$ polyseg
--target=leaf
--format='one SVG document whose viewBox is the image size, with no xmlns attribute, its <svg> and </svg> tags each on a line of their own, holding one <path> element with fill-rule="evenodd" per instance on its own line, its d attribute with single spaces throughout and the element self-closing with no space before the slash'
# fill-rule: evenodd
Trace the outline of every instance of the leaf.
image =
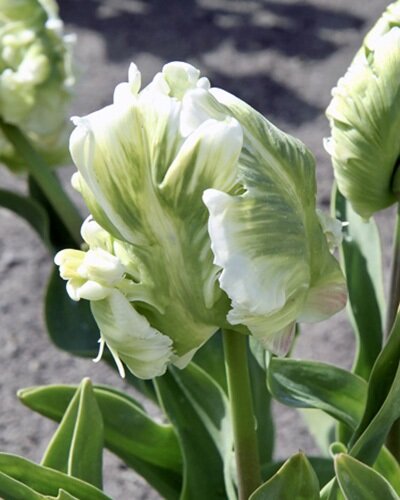
<svg viewBox="0 0 400 500">
<path fill-rule="evenodd" d="M 298 408 L 314 408 L 322 410 L 336 419 L 348 425 L 351 429 L 355 429 L 361 419 L 366 395 L 366 384 L 363 379 L 347 371 L 328 364 L 318 362 L 279 358 L 272 358 L 268 368 L 268 385 L 273 397 L 283 404 Z"/>
<path fill-rule="evenodd" d="M 379 498 L 387 500 L 399 500 L 399 497 L 385 478 L 371 468 L 348 455 L 342 453 L 335 456 L 335 465 L 336 475 L 342 492 L 347 500 L 353 500 L 357 499 L 368 500 L 375 500 Z"/>
<path fill-rule="evenodd" d="M 298 409 L 298 411 L 304 420 L 311 435 L 320 449 L 323 455 L 327 457 L 329 456 L 329 448 L 331 444 L 335 439 L 336 421 L 328 414 L 320 410 L 307 408 L 308 409 Z"/>
<path fill-rule="evenodd" d="M 18 486 L 15 482 L 19 482 L 31 489 L 38 494 L 56 496 L 59 494 L 59 490 L 63 489 L 71 495 L 80 499 L 85 498 L 85 500 L 111 500 L 104 493 L 95 487 L 77 478 L 72 477 L 60 472 L 34 463 L 26 459 L 10 454 L 0 453 L 0 491 L 5 499 L 30 499 L 30 497 L 11 497 L 12 493 L 7 493 Z M 32 500 L 41 497 L 36 497 L 32 496 Z"/>
<path fill-rule="evenodd" d="M 249 500 L 270 500 L 274 499 L 285 500 L 319 500 L 319 484 L 318 479 L 311 465 L 303 453 L 298 453 L 286 461 L 276 474 L 259 488 L 251 495 Z"/>
<path fill-rule="evenodd" d="M 193 359 L 193 362 L 208 374 L 212 378 L 216 381 L 226 394 L 228 393 L 225 366 L 222 338 L 221 332 L 220 330 L 212 336 L 196 353 Z"/>
<path fill-rule="evenodd" d="M 173 429 L 170 425 L 160 425 L 153 421 L 144 411 L 140 404 L 133 399 L 113 389 L 101 386 L 94 386 L 94 393 L 103 418 L 105 446 L 141 475 L 167 499 L 178 499 L 180 490 L 182 465 L 179 445 Z M 26 406 L 56 421 L 60 421 L 76 390 L 75 386 L 57 385 L 52 386 L 34 387 L 20 390 L 17 395 Z"/>
<path fill-rule="evenodd" d="M 180 441 L 183 459 L 183 482 L 180 500 L 211 500 L 226 499 L 224 479 L 224 466 L 219 452 L 213 440 L 193 406 L 190 400 L 169 371 L 163 376 L 154 380 L 157 392 L 165 412 L 177 433 Z"/>
<path fill-rule="evenodd" d="M 11 210 L 18 215 L 26 220 L 36 232 L 43 242 L 46 247 L 53 253 L 53 247 L 50 240 L 49 227 L 49 219 L 45 210 L 40 203 L 29 197 L 23 196 L 7 190 L 0 189 L 0 207 L 1 207 Z"/>
<path fill-rule="evenodd" d="M 400 495 L 400 465 L 388 449 L 384 446 L 381 450 L 375 463 L 373 469 L 382 475 L 386 479 L 387 479 L 395 491 Z"/>
<path fill-rule="evenodd" d="M 49 445 L 42 460 L 41 465 L 58 470 L 67 474 L 81 479 L 100 488 L 102 487 L 102 463 L 103 441 L 103 420 L 89 379 L 83 379 L 65 412 L 60 424 Z"/>
<path fill-rule="evenodd" d="M 341 259 L 347 279 L 348 295 L 349 295 L 348 310 L 357 340 L 357 352 L 353 371 L 367 380 L 375 361 L 381 350 L 383 335 L 383 320 L 386 308 L 385 304 L 382 271 L 382 260 L 379 233 L 373 218 L 366 222 L 352 210 L 350 203 L 336 190 L 333 195 L 333 201 L 337 218 L 349 224 L 344 227 L 344 237 L 341 250 Z"/>
<path fill-rule="evenodd" d="M 372 371 L 368 387 L 367 401 L 364 414 L 360 423 L 355 432 L 351 442 L 350 454 L 354 457 L 369 465 L 374 463 L 390 429 L 394 421 L 400 416 L 400 314 L 398 314 L 391 333 L 386 345 L 377 359 Z"/>
<path fill-rule="evenodd" d="M 320 486 L 321 487 L 330 481 L 335 474 L 333 466 L 333 461 L 331 458 L 313 457 L 307 457 L 315 472 L 318 478 Z M 273 462 L 266 464 L 262 467 L 262 476 L 264 481 L 267 481 L 269 479 L 284 465 L 285 461 L 280 461 L 276 462 Z"/>
<path fill-rule="evenodd" d="M 197 415 L 208 432 L 220 454 L 223 464 L 223 468 L 225 483 L 225 487 L 228 498 L 235 498 L 236 496 L 233 478 L 231 473 L 233 457 L 233 432 L 231 423 L 229 402 L 225 394 L 215 381 L 204 371 L 193 363 L 192 363 L 183 370 L 170 369 L 171 374 L 182 391 L 190 402 Z"/>
</svg>

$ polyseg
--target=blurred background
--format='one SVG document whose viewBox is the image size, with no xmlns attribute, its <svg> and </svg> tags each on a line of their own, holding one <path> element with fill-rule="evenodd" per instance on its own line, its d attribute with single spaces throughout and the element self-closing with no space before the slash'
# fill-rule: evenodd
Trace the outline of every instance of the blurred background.
<svg viewBox="0 0 400 500">
<path fill-rule="evenodd" d="M 329 102 L 331 89 L 344 73 L 367 31 L 388 4 L 385 0 L 312 0 L 308 1 L 274 0 L 59 0 L 60 12 L 68 33 L 76 33 L 75 62 L 77 82 L 70 115 L 84 115 L 110 103 L 115 84 L 126 80 L 129 63 L 133 60 L 142 72 L 143 83 L 147 84 L 164 63 L 175 59 L 190 62 L 209 78 L 213 86 L 221 87 L 247 101 L 281 129 L 301 139 L 316 156 L 319 206 L 328 210 L 332 178 L 330 161 L 322 146 L 322 139 L 330 134 L 324 111 Z M 17 389 L 33 385 L 55 383 L 77 383 L 86 375 L 96 383 L 105 383 L 134 393 L 109 366 L 71 357 L 56 349 L 48 340 L 43 321 L 42 300 L 52 263 L 42 244 L 26 223 L 7 210 L 0 209 L 0 435 L 0 451 L 17 453 L 35 461 L 39 460 L 56 425 L 22 406 L 15 396 Z M 325 360 L 349 369 L 354 351 L 354 343 L 346 315 L 342 313 L 320 325 L 304 325 L 295 352 L 296 357 Z M 105 491 L 115 499 L 157 499 L 144 482 L 107 452 L 105 459 Z M 276 404 L 275 409 L 279 424 L 276 457 L 284 457 L 300 449 L 315 452 L 315 444 L 298 413 Z M 390 251 L 391 215 L 390 211 L 378 217 L 385 244 L 384 258 L 387 265 Z M 0 166 L 0 187 L 22 190 L 24 184 Z M 59 172 L 67 186 L 74 169 L 71 165 Z M 150 413 L 155 414 L 155 409 L 148 406 Z"/>
</svg>

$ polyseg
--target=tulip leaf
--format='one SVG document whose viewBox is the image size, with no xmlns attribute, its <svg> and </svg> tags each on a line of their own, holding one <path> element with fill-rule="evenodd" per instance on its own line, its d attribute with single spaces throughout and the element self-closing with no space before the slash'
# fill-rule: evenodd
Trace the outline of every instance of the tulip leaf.
<svg viewBox="0 0 400 500">
<path fill-rule="evenodd" d="M 400 416 L 400 314 L 398 314 L 390 336 L 384 348 L 375 363 L 368 386 L 368 395 L 364 415 L 352 439 L 350 453 L 354 457 L 370 465 L 374 463 L 392 425 Z"/>
<path fill-rule="evenodd" d="M 170 425 L 160 425 L 153 421 L 145 412 L 140 404 L 128 396 L 113 389 L 101 386 L 94 386 L 94 393 L 103 418 L 104 428 L 104 440 L 105 446 L 141 475 L 157 490 L 167 499 L 178 499 L 181 481 L 181 458 L 179 446 L 174 430 Z M 20 390 L 17 395 L 25 405 L 38 412 L 56 421 L 60 421 L 76 391 L 76 387 L 64 385 L 52 385 L 54 386 L 34 387 Z"/>
<path fill-rule="evenodd" d="M 183 482 L 180 500 L 201 500 L 208 499 L 213 500 L 226 499 L 224 479 L 224 465 L 217 447 L 210 433 L 204 424 L 192 402 L 187 396 L 181 385 L 177 381 L 172 373 L 168 372 L 163 376 L 154 380 L 157 392 L 165 412 L 177 433 L 180 441 L 183 458 Z M 205 411 L 202 419 L 208 419 L 210 426 L 216 425 Z"/>
<path fill-rule="evenodd" d="M 333 465 L 333 461 L 331 458 L 319 457 L 307 457 L 318 478 L 320 486 L 321 487 L 327 483 L 332 479 L 335 474 Z M 279 461 L 277 462 L 272 462 L 263 465 L 262 470 L 262 477 L 264 481 L 268 480 L 284 465 L 285 461 Z"/>
<path fill-rule="evenodd" d="M 382 475 L 385 479 L 389 481 L 396 493 L 400 495 L 400 466 L 395 458 L 385 446 L 383 446 L 373 466 L 373 469 Z"/>
<path fill-rule="evenodd" d="M 227 383 L 224 359 L 224 355 L 221 331 L 220 330 L 212 336 L 196 353 L 193 359 L 193 362 L 214 379 L 227 395 Z"/>
<path fill-rule="evenodd" d="M 303 453 L 298 453 L 287 460 L 283 466 L 265 483 L 260 487 L 251 495 L 249 500 L 268 500 L 272 499 L 287 500 L 319 500 L 319 483 L 315 472 L 306 457 Z"/>
<path fill-rule="evenodd" d="M 353 500 L 357 499 L 368 500 L 374 500 L 381 498 L 388 500 L 398 500 L 400 498 L 387 480 L 376 471 L 352 457 L 345 454 L 338 454 L 335 458 L 335 465 L 336 475 L 342 492 L 347 500 Z"/>
<path fill-rule="evenodd" d="M 170 371 L 177 384 L 190 402 L 194 410 L 211 437 L 223 460 L 224 470 L 225 486 L 228 498 L 235 498 L 235 489 L 231 473 L 232 467 L 232 463 L 234 459 L 232 451 L 233 447 L 233 433 L 231 424 L 229 402 L 226 395 L 214 380 L 204 371 L 192 362 L 185 370 L 178 370 L 171 367 Z"/>
<path fill-rule="evenodd" d="M 24 458 L 12 454 L 0 453 L 0 493 L 2 498 L 9 499 L 22 499 L 33 500 L 44 498 L 43 495 L 48 495 L 53 497 L 58 495 L 61 488 L 74 498 L 85 498 L 85 500 L 109 500 L 108 496 L 94 486 L 79 479 L 68 475 L 56 470 L 36 464 Z M 22 494 L 26 492 L 28 496 L 12 496 L 20 491 Z M 32 490 L 34 494 L 29 491 Z"/>
<path fill-rule="evenodd" d="M 379 232 L 373 219 L 366 221 L 356 214 L 347 200 L 336 190 L 333 195 L 336 216 L 341 220 L 348 223 L 344 228 L 344 236 L 341 251 L 341 259 L 347 279 L 348 294 L 349 298 L 348 305 L 348 310 L 357 340 L 357 352 L 353 371 L 365 379 L 368 379 L 374 363 L 381 350 L 383 335 L 383 320 L 386 308 L 385 304 L 382 271 L 382 261 Z"/>
<path fill-rule="evenodd" d="M 60 424 L 49 445 L 42 460 L 41 465 L 58 470 L 67 474 L 81 479 L 100 488 L 102 487 L 102 463 L 103 441 L 103 423 L 102 416 L 95 398 L 90 380 L 85 378 L 81 383 L 66 410 Z"/>
<path fill-rule="evenodd" d="M 26 220 L 37 233 L 47 248 L 53 253 L 53 247 L 50 240 L 49 227 L 49 219 L 45 210 L 41 204 L 32 198 L 21 195 L 8 190 L 0 189 L 0 207 L 1 207 L 11 210 L 18 215 Z"/>
<path fill-rule="evenodd" d="M 271 358 L 268 369 L 268 385 L 273 397 L 284 405 L 300 408 L 313 408 L 322 410 L 336 419 L 348 425 L 349 429 L 355 429 L 361 419 L 366 397 L 366 384 L 363 379 L 347 371 L 331 365 L 318 362 L 279 358 Z"/>
</svg>

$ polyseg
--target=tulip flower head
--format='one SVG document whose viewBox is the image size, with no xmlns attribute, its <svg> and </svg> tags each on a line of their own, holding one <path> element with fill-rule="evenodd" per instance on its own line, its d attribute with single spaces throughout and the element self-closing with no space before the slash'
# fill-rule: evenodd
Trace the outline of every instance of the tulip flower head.
<svg viewBox="0 0 400 500">
<path fill-rule="evenodd" d="M 5 122 L 18 126 L 29 138 L 50 164 L 54 164 L 63 160 L 67 154 L 67 140 L 68 128 L 66 118 L 66 109 L 70 96 L 70 88 L 73 82 L 71 67 L 70 47 L 73 37 L 63 36 L 63 25 L 57 14 L 57 4 L 52 0 L 0 0 L 0 116 Z M 13 169 L 19 169 L 23 167 L 22 161 L 13 147 L 4 136 L 0 134 L 0 161 Z"/>
<path fill-rule="evenodd" d="M 116 86 L 113 104 L 82 118 L 74 118 L 75 128 L 70 141 L 70 150 L 78 171 L 73 178 L 73 184 L 82 194 L 92 215 L 83 225 L 82 234 L 88 246 L 88 251 L 63 250 L 55 257 L 63 278 L 68 280 L 67 290 L 73 300 L 88 299 L 100 331 L 102 345 L 107 344 L 123 375 L 123 363 L 138 377 L 148 378 L 163 374 L 169 363 L 184 367 L 203 344 L 220 328 L 231 329 L 233 335 L 253 334 L 266 349 L 282 355 L 289 350 L 296 320 L 317 321 L 332 315 L 344 306 L 346 299 L 345 282 L 337 262 L 330 252 L 325 234 L 324 221 L 316 212 L 314 159 L 303 144 L 280 131 L 248 105 L 226 92 L 213 88 L 197 69 L 187 63 L 173 62 L 164 66 L 149 85 L 140 91 L 140 72 L 131 64 L 128 81 Z M 326 231 L 336 235 L 331 219 Z"/>
<path fill-rule="evenodd" d="M 400 2 L 398 1 L 389 6 L 381 18 L 367 35 L 362 46 L 347 71 L 332 92 L 333 97 L 326 112 L 331 128 L 331 137 L 326 142 L 326 149 L 331 154 L 335 176 L 339 189 L 359 215 L 367 219 L 377 211 L 387 207 L 398 201 L 400 188 L 399 184 L 398 163 L 400 152 L 399 128 L 400 120 Z"/>
</svg>

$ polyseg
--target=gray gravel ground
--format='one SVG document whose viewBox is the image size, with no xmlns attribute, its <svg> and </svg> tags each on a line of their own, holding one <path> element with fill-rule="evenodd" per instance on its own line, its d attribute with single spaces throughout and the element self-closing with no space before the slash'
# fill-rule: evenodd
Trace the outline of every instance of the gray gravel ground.
<svg viewBox="0 0 400 500">
<path fill-rule="evenodd" d="M 303 140 L 315 154 L 318 166 L 319 202 L 324 209 L 328 207 L 332 176 L 328 157 L 322 147 L 322 137 L 329 135 L 324 110 L 329 101 L 331 89 L 345 70 L 361 41 L 363 35 L 386 6 L 386 0 L 313 0 L 301 2 L 290 0 L 60 0 L 61 12 L 69 31 L 77 34 L 76 58 L 79 77 L 71 114 L 83 115 L 110 102 L 115 84 L 126 79 L 129 62 L 135 61 L 147 82 L 163 63 L 172 60 L 186 60 L 200 68 L 216 86 L 220 86 L 246 100 L 281 128 Z M 58 383 L 77 383 L 86 375 L 98 383 L 105 383 L 131 391 L 109 367 L 84 360 L 73 358 L 52 346 L 47 339 L 43 323 L 41 302 L 52 263 L 40 241 L 25 223 L 10 212 L 0 209 L 0 363 L 3 368 L 0 384 L 0 450 L 20 454 L 38 462 L 55 427 L 53 423 L 32 413 L 18 402 L 15 395 L 18 388 L 39 384 Z M 350 367 L 354 345 L 345 314 L 341 314 L 326 323 L 304 328 L 295 354 L 305 358 L 328 360 L 342 367 Z M 105 491 L 115 499 L 159 499 L 145 483 L 110 454 L 105 455 Z M 279 426 L 276 456 L 282 457 L 298 450 L 315 451 L 315 446 L 297 413 L 277 405 L 275 409 Z M 385 242 L 385 262 L 387 266 L 392 214 L 388 211 L 379 218 Z M 0 167 L 0 187 L 24 190 L 24 183 Z M 73 170 L 71 166 L 62 173 L 66 184 Z"/>
</svg>

